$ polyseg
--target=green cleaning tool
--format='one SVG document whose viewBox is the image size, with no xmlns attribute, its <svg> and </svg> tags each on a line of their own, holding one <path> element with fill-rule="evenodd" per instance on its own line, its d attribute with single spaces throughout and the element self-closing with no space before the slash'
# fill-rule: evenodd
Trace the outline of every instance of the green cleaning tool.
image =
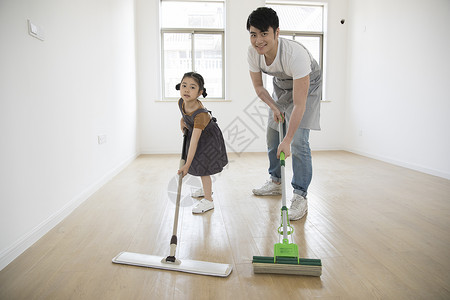
<svg viewBox="0 0 450 300">
<path fill-rule="evenodd" d="M 176 258 L 177 238 L 177 229 L 180 204 L 182 181 L 182 175 L 179 175 L 178 188 L 175 213 L 174 219 L 173 232 L 170 242 L 170 252 L 169 256 L 165 257 L 129 252 L 122 252 L 112 259 L 113 263 L 160 269 L 205 275 L 223 277 L 228 277 L 232 270 L 232 266 L 228 264 L 210 262 L 191 260 L 180 260 Z M 187 129 L 185 129 L 183 136 L 183 143 L 182 156 L 180 162 L 180 168 L 185 164 L 187 155 L 186 150 L 187 146 Z"/>
<path fill-rule="evenodd" d="M 254 273 L 269 273 L 295 275 L 317 276 L 321 276 L 322 270 L 321 259 L 314 259 L 300 258 L 298 247 L 293 241 L 293 237 L 294 228 L 290 225 L 289 220 L 288 209 L 286 205 L 285 170 L 285 153 L 281 151 L 280 156 L 281 178 L 282 197 L 281 218 L 281 224 L 277 231 L 279 235 L 280 241 L 274 245 L 274 257 L 258 256 L 253 256 L 253 269 Z M 284 137 L 283 129 L 284 121 L 279 122 L 279 134 L 280 144 Z"/>
</svg>

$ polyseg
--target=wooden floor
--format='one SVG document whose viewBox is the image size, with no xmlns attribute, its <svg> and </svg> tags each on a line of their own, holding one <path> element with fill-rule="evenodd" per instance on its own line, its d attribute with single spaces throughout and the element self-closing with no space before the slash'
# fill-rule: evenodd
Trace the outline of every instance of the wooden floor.
<svg viewBox="0 0 450 300">
<path fill-rule="evenodd" d="M 300 247 L 301 257 L 320 258 L 323 264 L 323 276 L 317 277 L 253 274 L 251 261 L 253 255 L 273 256 L 273 244 L 278 241 L 276 230 L 279 224 L 280 197 L 256 197 L 251 194 L 251 189 L 260 185 L 268 178 L 266 155 L 262 153 L 230 154 L 228 168 L 215 178 L 213 185 L 215 209 L 203 215 L 193 215 L 191 211 L 192 201 L 188 195 L 190 189 L 200 186 L 198 178 L 192 177 L 184 182 L 178 254 L 180 258 L 233 264 L 233 271 L 228 278 L 213 277 L 113 264 L 110 260 L 121 251 L 126 251 L 167 256 L 172 228 L 176 187 L 175 173 L 179 162 L 179 155 L 147 155 L 141 156 L 78 208 L 73 213 L 9 265 L 0 272 L 0 299 L 280 299 L 450 299 L 450 181 L 342 151 L 330 152 L 313 152 L 314 175 L 309 194 L 309 212 L 305 219 L 293 222 L 295 241 Z M 288 201 L 293 192 L 288 184 Z M 290 179 L 291 169 L 288 165 L 287 174 Z"/>
</svg>

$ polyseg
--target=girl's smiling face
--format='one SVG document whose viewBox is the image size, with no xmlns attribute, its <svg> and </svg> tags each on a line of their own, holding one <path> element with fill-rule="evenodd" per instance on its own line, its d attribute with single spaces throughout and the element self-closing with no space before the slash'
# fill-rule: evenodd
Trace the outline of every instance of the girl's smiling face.
<svg viewBox="0 0 450 300">
<path fill-rule="evenodd" d="M 180 94 L 181 98 L 185 101 L 190 101 L 195 100 L 201 95 L 202 91 L 203 90 L 199 90 L 199 86 L 194 78 L 186 77 L 182 80 L 180 87 Z"/>
</svg>

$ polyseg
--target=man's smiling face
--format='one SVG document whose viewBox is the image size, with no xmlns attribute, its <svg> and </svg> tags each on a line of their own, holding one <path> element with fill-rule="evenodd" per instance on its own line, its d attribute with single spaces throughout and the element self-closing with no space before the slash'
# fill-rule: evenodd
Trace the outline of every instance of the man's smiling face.
<svg viewBox="0 0 450 300">
<path fill-rule="evenodd" d="M 278 41 L 279 29 L 275 33 L 272 27 L 269 27 L 267 31 L 260 31 L 257 27 L 250 26 L 250 38 L 251 44 L 256 50 L 260 55 L 267 55 L 265 54 L 271 55 L 276 54 L 277 49 L 278 45 Z"/>
</svg>

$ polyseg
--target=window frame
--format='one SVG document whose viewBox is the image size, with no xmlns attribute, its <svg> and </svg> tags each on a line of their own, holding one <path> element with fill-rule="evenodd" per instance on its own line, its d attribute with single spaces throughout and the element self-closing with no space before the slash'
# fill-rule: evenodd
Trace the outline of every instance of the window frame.
<svg viewBox="0 0 450 300">
<path fill-rule="evenodd" d="M 270 5 L 278 5 L 311 7 L 321 7 L 322 11 L 322 31 L 307 31 L 285 30 L 280 29 L 279 36 L 292 36 L 294 41 L 296 37 L 319 37 L 319 66 L 322 72 L 322 97 L 321 101 L 326 101 L 325 92 L 326 76 L 326 62 L 325 55 L 326 51 L 325 47 L 326 43 L 326 35 L 327 13 L 327 3 L 316 3 L 296 1 L 289 2 L 285 1 L 279 1 L 273 0 L 271 1 L 266 1 L 265 4 L 266 7 L 270 7 Z M 268 83 L 269 76 L 266 76 L 265 81 L 266 87 Z"/>
<path fill-rule="evenodd" d="M 319 37 L 319 65 L 322 70 L 323 62 L 323 53 L 324 51 L 323 46 L 323 42 L 324 36 L 323 32 L 316 32 L 310 31 L 312 32 L 298 31 L 284 31 L 280 29 L 280 31 L 279 35 L 282 36 L 289 36 L 293 37 L 293 40 L 296 40 L 296 37 Z"/>
<path fill-rule="evenodd" d="M 165 85 L 165 62 L 164 50 L 165 52 L 164 43 L 164 33 L 176 33 L 191 34 L 191 54 L 192 71 L 195 71 L 195 64 L 196 60 L 195 55 L 195 35 L 206 34 L 212 34 L 221 36 L 222 73 L 222 93 L 218 98 L 208 94 L 208 98 L 201 101 L 218 101 L 225 100 L 226 94 L 226 80 L 225 82 L 226 74 L 225 70 L 226 62 L 225 32 L 226 26 L 225 22 L 226 18 L 226 0 L 160 0 L 160 7 L 162 7 L 162 2 L 164 1 L 168 2 L 172 1 L 185 2 L 187 3 L 192 2 L 207 2 L 216 3 L 218 2 L 223 3 L 224 11 L 224 19 L 223 28 L 196 28 L 192 27 L 176 28 L 165 28 L 160 25 L 160 41 L 161 49 L 160 47 L 161 83 L 161 89 L 162 101 L 175 101 L 179 99 L 179 97 L 172 97 L 166 96 Z M 161 9 L 159 15 L 161 18 Z"/>
</svg>

